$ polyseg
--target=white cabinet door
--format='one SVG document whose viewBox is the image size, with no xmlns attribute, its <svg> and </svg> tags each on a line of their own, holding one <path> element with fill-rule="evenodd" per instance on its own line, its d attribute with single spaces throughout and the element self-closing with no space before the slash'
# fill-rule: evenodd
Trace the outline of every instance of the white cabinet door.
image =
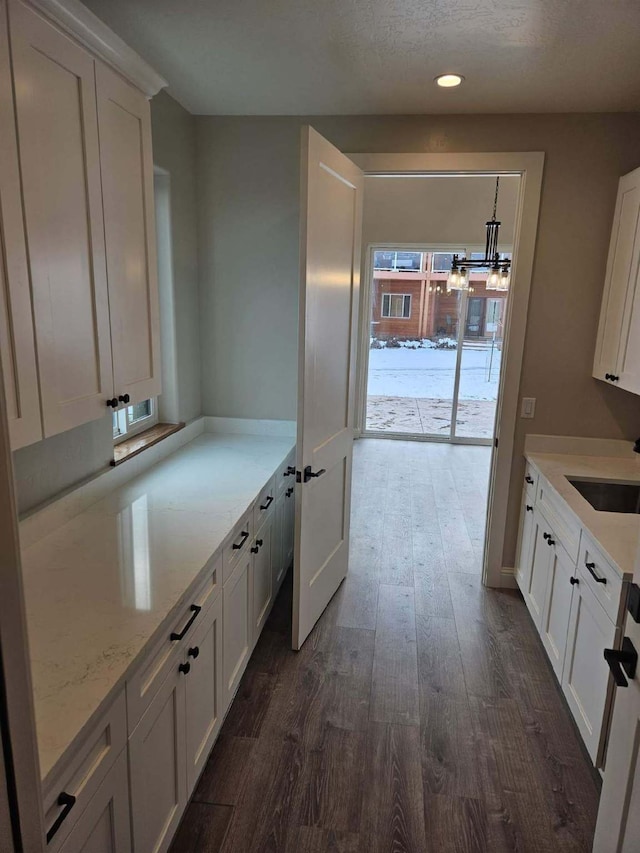
<svg viewBox="0 0 640 853">
<path fill-rule="evenodd" d="M 557 544 L 550 549 L 552 553 L 549 565 L 545 602 L 541 624 L 541 637 L 557 678 L 561 681 L 567 638 L 573 586 L 577 584 L 574 576 L 575 566 L 561 545 Z"/>
<path fill-rule="evenodd" d="M 153 164 L 151 146 L 150 107 L 147 97 L 101 63 L 96 61 L 97 101 L 105 233 L 113 361 L 114 393 L 117 398 L 128 394 L 132 404 L 160 394 L 160 334 L 153 195 Z"/>
<path fill-rule="evenodd" d="M 633 679 L 628 679 L 628 687 L 616 687 L 615 702 L 607 750 L 605 771 L 593 849 L 593 853 L 636 853 L 640 848 L 640 669 Z M 640 649 L 640 626 L 627 614 L 626 633 L 637 653 Z"/>
<path fill-rule="evenodd" d="M 24 208 L 30 266 L 44 431 L 46 437 L 106 415 L 106 399 L 113 397 L 113 387 L 96 105 L 94 61 L 90 55 L 31 8 L 16 0 L 9 0 L 9 17 Z"/>
<path fill-rule="evenodd" d="M 5 4 L 0 0 L 0 357 L 2 361 L 5 389 L 5 395 L 12 450 L 42 439 L 42 430 L 36 361 L 31 294 L 23 226 L 20 180 Z"/>
<path fill-rule="evenodd" d="M 632 374 L 636 373 L 629 359 L 640 350 L 640 341 L 628 338 L 630 333 L 636 334 L 640 319 L 636 318 L 633 324 L 630 323 L 632 308 L 635 302 L 635 295 L 640 257 L 640 168 L 620 178 L 612 229 L 598 333 L 593 374 L 596 378 L 605 379 L 608 374 L 620 377 L 613 383 L 622 386 L 621 361 Z"/>
<path fill-rule="evenodd" d="M 128 853 L 132 850 L 129 802 L 129 788 L 127 772 L 127 753 L 124 749 L 90 801 L 61 849 L 59 853 Z"/>
<path fill-rule="evenodd" d="M 524 599 L 536 626 L 540 632 L 542 622 L 542 616 L 545 602 L 551 555 L 551 549 L 547 544 L 549 532 L 548 526 L 544 518 L 538 511 L 534 510 L 533 528 L 531 532 L 532 540 L 532 551 L 530 561 L 531 569 L 528 581 L 524 590 Z"/>
<path fill-rule="evenodd" d="M 252 588 L 251 592 L 252 608 L 252 647 L 257 640 L 268 616 L 273 599 L 273 580 L 272 573 L 275 560 L 275 552 L 276 538 L 274 534 L 274 514 L 264 523 L 257 534 L 251 549 L 253 555 L 252 566 Z"/>
<path fill-rule="evenodd" d="M 573 590 L 562 682 L 563 691 L 588 751 L 595 764 L 599 765 L 604 744 L 603 725 L 613 685 L 609 677 L 609 669 L 603 655 L 604 649 L 617 647 L 618 632 L 585 582 L 579 569 L 577 577 L 579 582 Z"/>
<path fill-rule="evenodd" d="M 519 532 L 515 571 L 516 580 L 523 594 L 529 585 L 532 563 L 532 552 L 534 524 L 534 506 L 533 501 L 525 488 L 522 499 Z"/>
<path fill-rule="evenodd" d="M 236 691 L 251 652 L 251 629 L 253 616 L 250 595 L 252 555 L 248 550 L 239 560 L 223 589 L 223 666 L 225 706 L 228 706 Z"/>
<path fill-rule="evenodd" d="M 186 806 L 185 680 L 188 676 L 177 668 L 171 672 L 129 739 L 132 821 L 134 850 L 138 853 L 162 853 L 167 850 Z"/>
<path fill-rule="evenodd" d="M 190 665 L 190 671 L 185 679 L 187 787 L 187 797 L 191 794 L 206 762 L 221 724 L 223 712 L 222 641 L 222 597 L 218 597 L 205 614 L 202 622 L 189 640 L 186 650 L 186 658 Z"/>
</svg>

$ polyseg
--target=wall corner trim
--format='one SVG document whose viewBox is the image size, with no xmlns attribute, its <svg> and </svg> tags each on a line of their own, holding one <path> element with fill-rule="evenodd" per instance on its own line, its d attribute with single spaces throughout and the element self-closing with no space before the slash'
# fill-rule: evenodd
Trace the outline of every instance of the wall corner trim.
<svg viewBox="0 0 640 853">
<path fill-rule="evenodd" d="M 167 81 L 159 74 L 100 19 L 78 0 L 28 0 L 37 9 L 121 74 L 143 92 L 150 99 L 168 85 Z"/>
</svg>

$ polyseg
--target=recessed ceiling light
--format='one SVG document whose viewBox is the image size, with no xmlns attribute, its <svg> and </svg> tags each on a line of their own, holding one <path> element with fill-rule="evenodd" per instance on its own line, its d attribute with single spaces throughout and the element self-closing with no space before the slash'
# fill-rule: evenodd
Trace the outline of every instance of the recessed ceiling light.
<svg viewBox="0 0 640 853">
<path fill-rule="evenodd" d="M 435 81 L 438 86 L 445 88 L 453 88 L 459 86 L 463 82 L 464 78 L 463 76 L 456 74 L 449 73 L 436 76 Z"/>
</svg>

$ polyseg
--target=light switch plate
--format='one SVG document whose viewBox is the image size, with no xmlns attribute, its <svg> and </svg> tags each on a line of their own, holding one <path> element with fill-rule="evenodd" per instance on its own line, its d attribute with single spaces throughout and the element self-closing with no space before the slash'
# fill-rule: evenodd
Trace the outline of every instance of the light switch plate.
<svg viewBox="0 0 640 853">
<path fill-rule="evenodd" d="M 530 419 L 534 418 L 535 412 L 536 398 L 528 398 L 524 397 L 526 398 L 522 398 L 521 409 L 521 418 L 525 418 Z"/>
</svg>

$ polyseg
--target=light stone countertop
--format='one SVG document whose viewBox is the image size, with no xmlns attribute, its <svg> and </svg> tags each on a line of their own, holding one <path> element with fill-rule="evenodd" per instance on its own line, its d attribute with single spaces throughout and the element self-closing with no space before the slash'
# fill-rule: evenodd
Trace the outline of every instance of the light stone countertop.
<svg viewBox="0 0 640 853">
<path fill-rule="evenodd" d="M 622 575 L 631 578 L 636 570 L 640 573 L 638 562 L 640 539 L 640 515 L 634 514 L 597 511 L 589 503 L 570 483 L 567 477 L 630 482 L 640 482 L 640 458 L 619 458 L 611 456 L 598 456 L 532 452 L 526 451 L 525 456 L 539 471 L 568 506 L 582 527 L 586 529 Z"/>
<path fill-rule="evenodd" d="M 67 749 L 84 728 L 90 726 L 122 682 L 129 667 L 183 598 L 258 494 L 295 445 L 293 438 L 244 435 L 204 434 L 23 551 L 22 559 L 41 776 L 45 784 Z"/>
</svg>

